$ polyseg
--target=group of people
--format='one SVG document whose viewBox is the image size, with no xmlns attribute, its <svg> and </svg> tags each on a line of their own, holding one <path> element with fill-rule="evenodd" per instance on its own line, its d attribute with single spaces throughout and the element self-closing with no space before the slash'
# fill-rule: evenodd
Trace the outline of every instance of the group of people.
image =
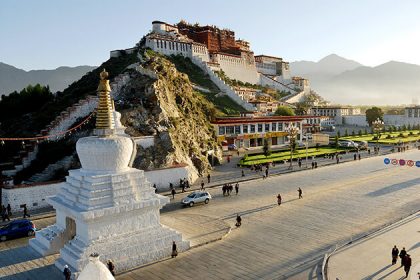
<svg viewBox="0 0 420 280">
<path fill-rule="evenodd" d="M 230 196 L 231 192 L 232 194 L 233 189 L 235 189 L 235 194 L 237 195 L 239 191 L 239 182 L 237 182 L 233 188 L 233 185 L 228 183 L 229 184 L 224 184 L 222 187 L 223 196 Z"/>
<path fill-rule="evenodd" d="M 10 221 L 10 217 L 12 216 L 11 207 L 9 203 L 6 208 L 3 204 L 2 207 L 2 209 L 1 214 L 3 222 L 7 220 L 8 221 Z"/>
<path fill-rule="evenodd" d="M 185 192 L 185 189 L 189 189 L 190 188 L 190 184 L 188 179 L 184 178 L 183 180 L 181 177 L 179 187 L 181 188 L 182 192 Z"/>
<path fill-rule="evenodd" d="M 406 251 L 404 246 L 400 252 L 396 245 L 395 244 L 392 250 L 392 265 L 395 265 L 397 262 L 398 257 L 400 257 L 401 261 L 401 267 L 404 267 L 404 270 L 406 274 L 406 276 L 407 278 L 412 264 L 412 261 L 410 256 Z"/>
<path fill-rule="evenodd" d="M 356 154 L 355 152 L 354 157 L 355 162 L 357 159 L 360 160 L 361 160 L 361 154 L 360 153 Z"/>
</svg>

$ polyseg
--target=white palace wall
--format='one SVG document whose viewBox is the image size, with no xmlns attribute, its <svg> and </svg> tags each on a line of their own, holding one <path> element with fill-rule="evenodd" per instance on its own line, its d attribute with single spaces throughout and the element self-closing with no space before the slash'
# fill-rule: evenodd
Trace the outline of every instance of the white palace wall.
<svg viewBox="0 0 420 280">
<path fill-rule="evenodd" d="M 256 63 L 249 64 L 245 62 L 244 58 L 221 54 L 215 54 L 213 58 L 215 62 L 219 63 L 220 67 L 226 74 L 229 78 L 239 80 L 243 82 L 247 82 L 253 84 L 259 84 L 259 78 L 255 64 Z"/>
<path fill-rule="evenodd" d="M 2 203 L 5 205 L 10 204 L 12 209 L 12 213 L 15 212 L 22 211 L 19 205 L 26 204 L 29 210 L 44 208 L 51 206 L 46 202 L 46 197 L 54 195 L 57 193 L 61 183 L 51 183 L 53 184 L 34 185 L 30 185 L 21 187 L 9 188 L 3 188 L 2 193 Z"/>
</svg>

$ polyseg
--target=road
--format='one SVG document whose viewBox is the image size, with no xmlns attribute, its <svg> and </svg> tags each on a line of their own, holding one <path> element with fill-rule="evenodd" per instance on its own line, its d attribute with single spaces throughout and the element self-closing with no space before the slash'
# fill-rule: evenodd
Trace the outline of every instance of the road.
<svg viewBox="0 0 420 280">
<path fill-rule="evenodd" d="M 388 166 L 383 165 L 383 156 L 315 169 L 297 172 L 241 183 L 238 195 L 223 197 L 220 188 L 208 189 L 214 198 L 208 205 L 198 205 L 191 208 L 179 207 L 180 194 L 163 210 L 162 219 L 190 215 L 202 215 L 222 219 L 233 226 L 237 212 L 243 218 L 242 227 L 235 229 L 221 241 L 198 247 L 181 254 L 177 258 L 141 268 L 118 276 L 117 279 L 284 279 L 317 279 L 319 272 L 318 264 L 324 253 L 334 245 L 343 243 L 419 210 L 420 206 L 420 195 L 417 189 L 420 187 L 419 168 Z M 402 158 L 420 160 L 420 151 L 412 151 L 394 155 Z M 283 204 L 278 207 L 276 197 L 279 192 L 283 198 Z M 303 199 L 298 199 L 297 187 L 303 188 Z"/>
</svg>

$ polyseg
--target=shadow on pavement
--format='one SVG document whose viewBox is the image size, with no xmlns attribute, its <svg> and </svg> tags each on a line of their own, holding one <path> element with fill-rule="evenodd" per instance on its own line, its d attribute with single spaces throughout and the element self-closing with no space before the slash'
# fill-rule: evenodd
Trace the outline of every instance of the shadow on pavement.
<svg viewBox="0 0 420 280">
<path fill-rule="evenodd" d="M 368 193 L 367 196 L 375 197 L 385 195 L 394 192 L 400 191 L 400 190 L 416 186 L 420 185 L 420 178 L 416 178 L 416 179 L 409 180 L 402 183 L 394 184 L 375 191 Z"/>
</svg>

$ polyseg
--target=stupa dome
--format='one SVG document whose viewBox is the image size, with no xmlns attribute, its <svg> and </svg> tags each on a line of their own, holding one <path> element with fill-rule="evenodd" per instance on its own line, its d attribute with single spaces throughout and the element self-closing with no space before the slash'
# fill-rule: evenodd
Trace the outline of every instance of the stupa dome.
<svg viewBox="0 0 420 280">
<path fill-rule="evenodd" d="M 110 272 L 106 266 L 106 265 L 101 262 L 98 255 L 94 255 L 89 257 L 89 262 L 81 272 L 78 277 L 77 280 L 115 280 L 115 279 Z"/>
<path fill-rule="evenodd" d="M 95 137 L 97 136 L 81 138 L 77 141 L 76 148 L 82 167 L 82 171 L 95 172 L 120 172 L 129 168 L 130 159 L 133 152 L 133 143 L 131 139 L 127 137 L 115 135 L 105 137 Z"/>
</svg>

